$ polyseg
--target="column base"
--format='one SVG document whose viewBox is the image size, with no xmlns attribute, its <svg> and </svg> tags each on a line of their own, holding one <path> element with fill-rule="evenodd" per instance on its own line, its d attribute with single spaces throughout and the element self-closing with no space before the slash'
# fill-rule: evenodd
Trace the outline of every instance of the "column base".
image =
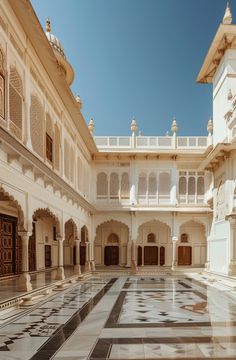
<svg viewBox="0 0 236 360">
<path fill-rule="evenodd" d="M 29 274 L 27 273 L 22 273 L 19 277 L 18 283 L 18 287 L 17 290 L 20 291 L 31 291 L 32 289 L 31 278 Z"/>
<path fill-rule="evenodd" d="M 74 272 L 79 275 L 81 275 L 81 268 L 80 264 L 78 264 L 74 266 Z"/>
<path fill-rule="evenodd" d="M 236 260 L 231 260 L 228 268 L 228 274 L 229 276 L 233 276 L 236 275 Z"/>
<path fill-rule="evenodd" d="M 205 271 L 209 271 L 210 267 L 210 263 L 208 260 L 205 264 L 205 270 L 204 268 Z"/>
<path fill-rule="evenodd" d="M 135 260 L 132 260 L 131 265 L 131 272 L 132 274 L 136 274 L 138 270 L 137 264 Z"/>
<path fill-rule="evenodd" d="M 177 266 L 178 266 L 177 261 L 173 261 L 175 262 L 172 262 L 171 270 L 176 270 Z"/>
<path fill-rule="evenodd" d="M 57 271 L 56 280 L 63 280 L 65 279 L 64 268 L 65 267 L 61 266 L 57 268 Z"/>
<path fill-rule="evenodd" d="M 93 259 L 91 262 L 90 260 L 90 265 L 91 271 L 95 271 L 96 269 L 95 265 L 95 261 Z"/>
<path fill-rule="evenodd" d="M 85 272 L 91 272 L 91 266 L 90 261 L 86 261 L 85 266 Z"/>
</svg>

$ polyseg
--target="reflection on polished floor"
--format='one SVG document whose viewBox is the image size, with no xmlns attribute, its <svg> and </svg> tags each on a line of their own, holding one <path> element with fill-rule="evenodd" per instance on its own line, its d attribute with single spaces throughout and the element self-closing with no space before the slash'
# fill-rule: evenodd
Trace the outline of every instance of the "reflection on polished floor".
<svg viewBox="0 0 236 360">
<path fill-rule="evenodd" d="M 236 293 L 221 282 L 207 283 L 202 276 L 171 275 L 164 274 L 157 276 L 122 276 L 116 277 L 97 275 L 86 280 L 75 282 L 67 287 L 59 289 L 29 306 L 22 306 L 0 315 L 0 360 L 12 359 L 19 360 L 45 360 L 49 359 L 62 360 L 143 359 L 189 359 L 193 360 L 206 359 L 236 359 Z"/>
</svg>

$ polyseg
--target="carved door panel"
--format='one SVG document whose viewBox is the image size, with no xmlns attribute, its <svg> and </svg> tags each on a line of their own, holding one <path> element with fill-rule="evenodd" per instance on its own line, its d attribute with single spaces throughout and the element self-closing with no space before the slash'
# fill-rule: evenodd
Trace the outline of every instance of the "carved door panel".
<svg viewBox="0 0 236 360">
<path fill-rule="evenodd" d="M 140 246 L 139 245 L 137 250 L 138 252 L 138 258 L 137 265 L 140 266 L 142 265 L 142 247 Z"/>
<path fill-rule="evenodd" d="M 85 245 L 81 245 L 80 248 L 80 265 L 83 265 L 81 266 L 85 265 L 86 259 L 86 247 Z"/>
<path fill-rule="evenodd" d="M 145 246 L 144 249 L 144 265 L 158 265 L 158 247 L 156 246 Z"/>
<path fill-rule="evenodd" d="M 16 229 L 17 219 L 15 218 L 9 217 L 5 215 L 0 215 L 0 275 L 5 276 L 3 275 L 15 274 L 18 267 L 18 259 L 16 256 Z"/>
<path fill-rule="evenodd" d="M 179 246 L 178 249 L 178 265 L 191 265 L 192 251 L 192 250 L 191 246 Z"/>
<path fill-rule="evenodd" d="M 36 242 L 35 229 L 35 225 L 34 221 L 32 225 L 33 229 L 32 232 L 32 236 L 30 236 L 29 241 L 29 250 L 28 254 L 29 258 L 29 271 L 35 271 L 36 269 Z"/>
<path fill-rule="evenodd" d="M 106 246 L 104 250 L 104 264 L 107 265 L 119 265 L 119 247 L 117 246 Z"/>
<path fill-rule="evenodd" d="M 51 246 L 49 245 L 45 245 L 45 268 L 51 267 Z"/>
<path fill-rule="evenodd" d="M 165 263 L 165 247 L 161 246 L 160 249 L 160 264 L 162 267 Z"/>
</svg>

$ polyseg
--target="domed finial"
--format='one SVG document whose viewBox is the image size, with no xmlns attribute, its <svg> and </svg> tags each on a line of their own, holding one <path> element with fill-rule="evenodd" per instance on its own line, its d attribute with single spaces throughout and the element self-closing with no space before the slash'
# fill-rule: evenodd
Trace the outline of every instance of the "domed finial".
<svg viewBox="0 0 236 360">
<path fill-rule="evenodd" d="M 79 94 L 75 96 L 75 99 L 81 109 L 82 106 L 82 101 L 79 95 Z"/>
<path fill-rule="evenodd" d="M 51 28 L 50 21 L 49 16 L 46 21 L 46 32 L 50 32 L 51 30 Z"/>
<path fill-rule="evenodd" d="M 207 128 L 208 134 L 210 134 L 210 136 L 213 132 L 213 122 L 211 118 L 211 116 L 208 121 Z"/>
<path fill-rule="evenodd" d="M 227 4 L 225 12 L 222 23 L 226 25 L 230 25 L 232 22 L 232 14 L 230 9 L 229 2 L 227 2 Z"/>
<path fill-rule="evenodd" d="M 94 134 L 94 130 L 95 126 L 93 118 L 91 118 L 89 124 L 88 123 L 88 128 L 92 136 Z"/>
<path fill-rule="evenodd" d="M 173 118 L 171 129 L 174 134 L 176 134 L 178 130 L 178 125 L 176 119 L 177 118 Z"/>
<path fill-rule="evenodd" d="M 131 122 L 131 131 L 134 133 L 136 133 L 137 129 L 137 124 L 135 119 L 133 118 Z"/>
<path fill-rule="evenodd" d="M 166 131 L 166 137 L 169 137 L 169 131 Z"/>
<path fill-rule="evenodd" d="M 230 100 L 233 98 L 233 97 L 231 89 L 228 90 L 227 99 Z"/>
</svg>

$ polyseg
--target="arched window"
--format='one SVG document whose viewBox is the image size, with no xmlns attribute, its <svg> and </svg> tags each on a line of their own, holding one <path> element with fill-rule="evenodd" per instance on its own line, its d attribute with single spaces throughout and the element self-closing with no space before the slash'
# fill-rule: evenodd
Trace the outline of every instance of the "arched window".
<svg viewBox="0 0 236 360">
<path fill-rule="evenodd" d="M 64 141 L 64 173 L 66 178 L 69 179 L 69 145 L 67 140 L 65 138 Z"/>
<path fill-rule="evenodd" d="M 113 199 L 117 199 L 119 196 L 119 178 L 117 173 L 111 173 L 110 178 L 110 198 Z"/>
<path fill-rule="evenodd" d="M 139 175 L 138 186 L 138 196 L 141 197 L 146 197 L 147 189 L 147 183 L 146 174 L 142 173 Z"/>
<path fill-rule="evenodd" d="M 154 243 L 156 241 L 156 237 L 154 233 L 149 233 L 147 236 L 147 242 L 150 243 Z"/>
<path fill-rule="evenodd" d="M 60 161 L 61 149 L 61 145 L 60 130 L 58 125 L 56 124 L 55 123 L 54 130 L 54 161 L 55 169 L 58 171 L 60 171 Z"/>
<path fill-rule="evenodd" d="M 81 243 L 85 243 L 88 242 L 89 238 L 88 240 L 88 230 L 85 224 L 81 229 Z"/>
<path fill-rule="evenodd" d="M 153 173 L 152 172 L 149 176 L 148 187 L 148 192 L 149 196 L 154 197 L 156 196 L 157 190 L 157 182 L 156 175 Z"/>
<path fill-rule="evenodd" d="M 159 195 L 169 195 L 170 193 L 170 174 L 165 172 L 161 173 L 160 172 L 159 179 Z"/>
<path fill-rule="evenodd" d="M 200 195 L 204 195 L 204 177 L 198 177 L 197 182 L 197 194 Z"/>
<path fill-rule="evenodd" d="M 129 181 L 129 177 L 128 173 L 123 173 L 121 179 L 121 198 L 124 199 L 128 199 L 130 195 L 129 193 L 130 189 Z"/>
<path fill-rule="evenodd" d="M 45 140 L 46 146 L 46 156 L 47 160 L 49 160 L 52 164 L 53 160 L 53 124 L 50 116 L 47 112 L 46 117 L 46 142 Z"/>
<path fill-rule="evenodd" d="M 44 112 L 43 107 L 41 103 L 36 95 L 31 95 L 30 117 L 30 128 L 32 145 L 33 149 L 36 153 L 42 157 L 44 156 L 44 137 L 43 133 L 44 123 Z"/>
<path fill-rule="evenodd" d="M 102 172 L 97 175 L 97 197 L 102 199 L 107 198 L 108 194 L 108 183 L 107 174 L 103 172 Z"/>
<path fill-rule="evenodd" d="M 107 242 L 110 244 L 115 244 L 119 243 L 119 238 L 117 234 L 113 233 L 111 233 L 108 237 Z"/>
<path fill-rule="evenodd" d="M 188 182 L 188 194 L 191 195 L 195 195 L 196 190 L 195 185 L 195 178 L 193 177 L 189 177 Z"/>
<path fill-rule="evenodd" d="M 14 134 L 16 136 L 20 139 L 22 138 L 22 123 L 23 113 L 22 115 L 23 109 L 23 84 L 20 76 L 18 72 L 15 67 L 11 67 L 10 69 L 9 90 L 9 103 L 10 125 L 10 129 Z"/>
<path fill-rule="evenodd" d="M 184 177 L 180 177 L 179 180 L 179 195 L 186 195 L 187 189 L 187 185 L 186 178 Z"/>
<path fill-rule="evenodd" d="M 188 241 L 188 234 L 184 233 L 182 235 L 181 233 L 180 242 L 183 243 L 187 243 Z"/>
<path fill-rule="evenodd" d="M 0 115 L 4 120 L 5 118 L 5 62 L 4 55 L 1 49 L 0 50 Z"/>
</svg>

